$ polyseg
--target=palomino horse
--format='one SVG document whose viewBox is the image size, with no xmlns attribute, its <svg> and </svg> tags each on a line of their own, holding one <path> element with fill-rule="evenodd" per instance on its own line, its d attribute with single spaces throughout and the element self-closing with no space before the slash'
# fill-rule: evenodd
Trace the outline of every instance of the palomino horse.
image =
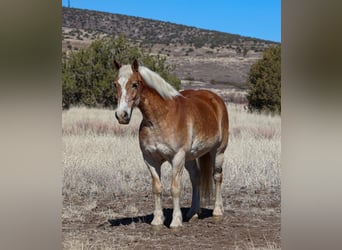
<svg viewBox="0 0 342 250">
<path fill-rule="evenodd" d="M 222 169 L 224 154 L 228 141 L 228 112 L 222 99 L 212 92 L 205 90 L 186 90 L 178 92 L 161 77 L 156 73 L 144 66 L 140 66 L 135 59 L 132 65 L 121 65 L 114 60 L 115 67 L 118 71 L 118 75 L 115 81 L 118 97 L 118 107 L 115 115 L 120 124 L 129 124 L 134 106 L 141 110 L 143 118 L 139 130 L 139 141 L 144 160 L 152 176 L 152 183 L 155 202 L 154 218 L 151 224 L 155 226 L 163 225 L 164 219 L 161 201 L 162 186 L 161 179 L 161 164 L 166 161 L 172 164 L 172 186 L 171 190 L 173 201 L 173 216 L 170 228 L 182 226 L 182 216 L 179 201 L 181 187 L 180 182 L 184 166 L 189 173 L 192 184 L 192 204 L 186 216 L 190 218 L 200 213 L 200 195 L 208 196 L 211 192 L 213 178 L 215 182 L 215 204 L 212 216 L 223 216 L 223 206 L 221 193 Z"/>
</svg>

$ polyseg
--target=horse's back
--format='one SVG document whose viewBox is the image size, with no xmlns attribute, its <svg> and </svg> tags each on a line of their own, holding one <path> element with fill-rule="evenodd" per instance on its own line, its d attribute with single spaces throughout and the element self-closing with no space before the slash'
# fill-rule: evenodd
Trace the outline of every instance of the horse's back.
<svg viewBox="0 0 342 250">
<path fill-rule="evenodd" d="M 193 103 L 199 108 L 201 112 L 208 110 L 208 111 L 212 111 L 210 115 L 209 113 L 209 118 L 212 114 L 217 116 L 217 118 L 222 118 L 223 120 L 227 120 L 227 127 L 228 125 L 228 114 L 225 103 L 224 102 L 218 95 L 211 91 L 207 90 L 197 90 L 187 89 L 189 90 L 184 90 L 180 92 L 184 97 L 188 99 Z M 204 117 L 207 119 L 208 117 Z"/>
<path fill-rule="evenodd" d="M 197 90 L 187 89 L 189 90 L 184 90 L 179 93 L 183 94 L 181 95 L 192 100 L 195 102 L 204 102 L 211 105 L 210 106 L 210 107 L 219 108 L 226 111 L 225 103 L 223 101 L 218 95 L 211 91 L 202 89 L 198 90 Z"/>
</svg>

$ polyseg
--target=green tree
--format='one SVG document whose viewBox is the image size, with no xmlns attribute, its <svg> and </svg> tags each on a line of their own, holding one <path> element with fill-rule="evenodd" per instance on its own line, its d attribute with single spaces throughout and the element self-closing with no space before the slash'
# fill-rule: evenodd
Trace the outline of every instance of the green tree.
<svg viewBox="0 0 342 250">
<path fill-rule="evenodd" d="M 261 111 L 273 113 L 281 113 L 281 50 L 280 46 L 275 46 L 265 50 L 262 59 L 253 64 L 250 70 L 248 77 L 248 83 L 247 81 L 248 91 L 247 98 L 249 103 L 248 107 L 250 111 L 256 111 L 261 112 Z"/>
<path fill-rule="evenodd" d="M 171 73 L 173 67 L 166 64 L 166 59 L 160 56 L 151 56 L 131 44 L 123 35 L 115 39 L 113 38 L 105 38 L 94 41 L 88 48 L 70 52 L 62 57 L 62 106 L 64 109 L 74 105 L 83 105 L 91 107 L 99 106 L 104 107 L 112 107 L 116 105 L 113 83 L 117 73 L 114 69 L 113 64 L 114 58 L 123 64 L 130 64 L 136 58 L 144 65 L 157 72 L 167 81 L 173 85 L 178 89 L 180 85 L 180 81 L 176 76 Z"/>
</svg>

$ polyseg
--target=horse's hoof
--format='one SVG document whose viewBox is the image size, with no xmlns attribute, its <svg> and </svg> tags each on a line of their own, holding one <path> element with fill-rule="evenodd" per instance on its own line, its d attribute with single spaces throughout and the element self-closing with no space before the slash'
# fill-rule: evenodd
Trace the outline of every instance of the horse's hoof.
<svg viewBox="0 0 342 250">
<path fill-rule="evenodd" d="M 219 222 L 223 220 L 223 215 L 213 215 L 213 221 L 215 222 Z"/>
<path fill-rule="evenodd" d="M 164 222 L 164 216 L 154 216 L 154 217 L 151 223 L 152 226 L 162 226 Z"/>
<path fill-rule="evenodd" d="M 179 220 L 176 219 L 175 221 L 174 219 L 170 225 L 171 230 L 173 228 L 178 228 L 182 227 L 182 221 L 178 219 Z"/>
<path fill-rule="evenodd" d="M 215 208 L 213 212 L 213 216 L 216 217 L 224 216 L 223 215 L 223 209 L 217 208 Z"/>
<path fill-rule="evenodd" d="M 190 224 L 191 222 L 195 222 L 198 221 L 198 217 L 199 219 L 198 214 L 194 214 L 189 220 Z"/>
</svg>

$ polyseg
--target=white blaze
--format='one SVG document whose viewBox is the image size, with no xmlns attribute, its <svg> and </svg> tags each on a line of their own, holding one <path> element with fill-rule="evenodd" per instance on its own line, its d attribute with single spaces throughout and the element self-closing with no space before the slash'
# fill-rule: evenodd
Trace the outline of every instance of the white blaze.
<svg viewBox="0 0 342 250">
<path fill-rule="evenodd" d="M 130 110 L 128 106 L 128 104 L 126 100 L 126 96 L 127 92 L 126 89 L 126 85 L 128 80 L 127 78 L 122 76 L 123 77 L 120 77 L 118 81 L 121 87 L 121 93 L 122 91 L 120 102 L 118 106 L 118 107 L 117 111 L 120 112 L 126 111 L 130 116 Z"/>
</svg>

